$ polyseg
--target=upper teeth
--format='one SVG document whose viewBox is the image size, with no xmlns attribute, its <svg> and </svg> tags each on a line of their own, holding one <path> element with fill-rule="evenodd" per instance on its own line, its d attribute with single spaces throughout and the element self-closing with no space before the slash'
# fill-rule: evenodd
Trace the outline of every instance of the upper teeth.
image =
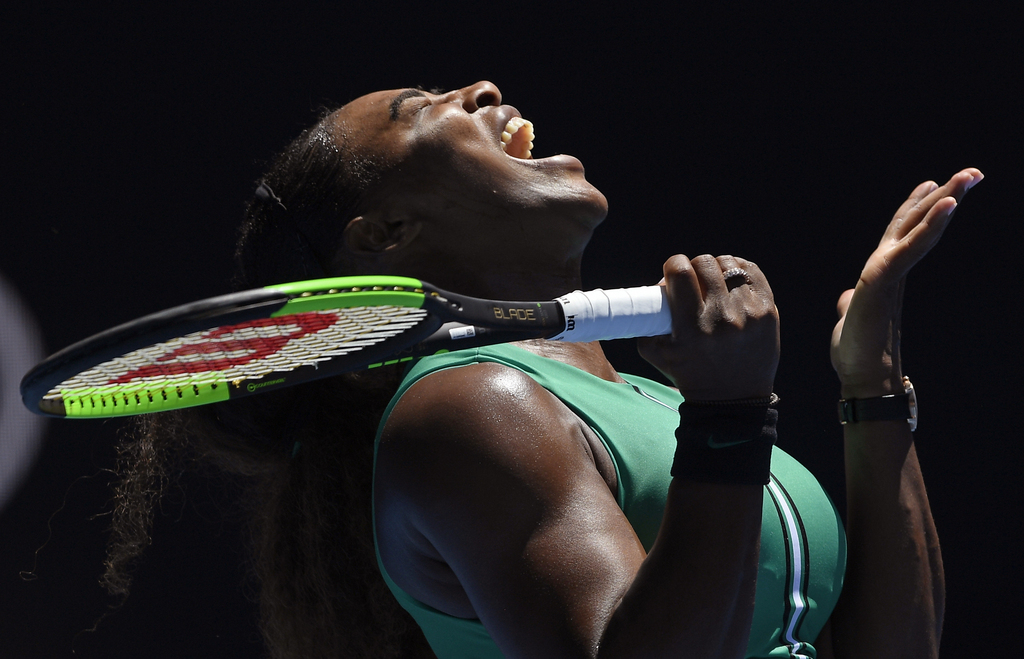
<svg viewBox="0 0 1024 659">
<path fill-rule="evenodd" d="M 502 148 L 510 156 L 522 159 L 528 159 L 532 157 L 531 151 L 533 147 L 534 129 L 531 122 L 520 117 L 514 117 L 507 122 L 501 136 Z"/>
</svg>

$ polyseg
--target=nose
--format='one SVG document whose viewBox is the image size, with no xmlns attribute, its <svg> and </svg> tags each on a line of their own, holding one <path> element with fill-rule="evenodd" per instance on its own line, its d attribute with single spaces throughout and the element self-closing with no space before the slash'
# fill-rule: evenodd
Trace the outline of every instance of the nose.
<svg viewBox="0 0 1024 659">
<path fill-rule="evenodd" d="M 492 83 L 488 81 L 481 81 L 470 86 L 457 90 L 454 94 L 457 98 L 451 100 L 461 100 L 462 106 L 466 111 L 471 113 L 483 107 L 500 105 L 502 97 L 499 89 Z"/>
</svg>

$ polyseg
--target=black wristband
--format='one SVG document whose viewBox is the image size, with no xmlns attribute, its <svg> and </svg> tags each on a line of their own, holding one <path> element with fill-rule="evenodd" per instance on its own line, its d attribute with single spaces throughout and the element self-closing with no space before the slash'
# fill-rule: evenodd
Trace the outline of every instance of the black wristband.
<svg viewBox="0 0 1024 659">
<path fill-rule="evenodd" d="M 676 432 L 677 448 L 671 472 L 673 477 L 705 482 L 740 484 L 767 484 L 769 479 L 772 448 L 775 443 L 778 411 L 773 407 L 778 399 L 774 394 L 770 398 L 747 401 L 705 404 L 684 402 L 679 408 L 681 420 Z"/>
</svg>

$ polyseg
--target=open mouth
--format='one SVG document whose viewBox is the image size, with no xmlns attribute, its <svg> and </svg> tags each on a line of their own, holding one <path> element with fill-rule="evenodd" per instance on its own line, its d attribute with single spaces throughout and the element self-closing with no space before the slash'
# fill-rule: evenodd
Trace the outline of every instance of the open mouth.
<svg viewBox="0 0 1024 659">
<path fill-rule="evenodd" d="M 533 140 L 535 135 L 533 126 L 531 122 L 520 117 L 513 117 L 507 123 L 501 135 L 501 145 L 506 154 L 512 157 L 520 159 L 532 159 Z"/>
</svg>

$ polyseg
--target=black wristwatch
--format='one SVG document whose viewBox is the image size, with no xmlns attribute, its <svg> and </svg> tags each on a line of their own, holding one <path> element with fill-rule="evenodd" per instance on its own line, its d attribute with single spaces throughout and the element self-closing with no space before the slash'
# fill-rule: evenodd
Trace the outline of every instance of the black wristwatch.
<svg viewBox="0 0 1024 659">
<path fill-rule="evenodd" d="M 911 431 L 916 430 L 918 418 L 918 409 L 916 396 L 914 388 L 908 377 L 903 376 L 904 393 L 863 399 L 840 399 L 838 406 L 840 424 L 846 424 L 867 421 L 907 420 Z"/>
</svg>

